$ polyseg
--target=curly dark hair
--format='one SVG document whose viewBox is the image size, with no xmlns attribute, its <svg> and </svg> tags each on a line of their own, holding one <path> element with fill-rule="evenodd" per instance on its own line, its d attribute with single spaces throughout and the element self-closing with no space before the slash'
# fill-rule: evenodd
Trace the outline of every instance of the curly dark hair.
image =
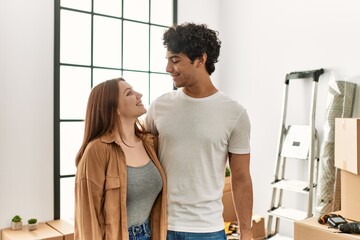
<svg viewBox="0 0 360 240">
<path fill-rule="evenodd" d="M 205 52 L 207 54 L 206 69 L 210 76 L 214 72 L 215 68 L 215 63 L 218 62 L 218 58 L 220 53 L 221 42 L 218 38 L 218 32 L 210 29 L 204 24 L 185 23 L 180 25 L 176 25 L 170 28 L 164 33 L 163 38 L 163 43 L 166 48 L 173 53 L 182 53 L 187 55 L 192 62 L 197 58 L 202 56 Z"/>
</svg>

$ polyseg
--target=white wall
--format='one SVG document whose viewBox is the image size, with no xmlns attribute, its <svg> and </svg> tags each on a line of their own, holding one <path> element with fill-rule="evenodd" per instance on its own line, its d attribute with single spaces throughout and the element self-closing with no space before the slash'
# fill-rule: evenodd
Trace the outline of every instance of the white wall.
<svg viewBox="0 0 360 240">
<path fill-rule="evenodd" d="M 320 79 L 319 88 L 317 117 L 316 124 L 321 136 L 325 119 L 326 103 L 329 79 L 334 75 L 344 76 L 335 80 L 344 80 L 348 77 L 360 75 L 359 63 L 360 49 L 360 32 L 358 28 L 360 21 L 360 2 L 353 0 L 340 1 L 332 0 L 303 1 L 289 0 L 229 0 L 222 2 L 220 17 L 220 29 L 223 39 L 220 88 L 235 98 L 247 107 L 252 123 L 252 161 L 251 165 L 254 187 L 254 212 L 267 216 L 266 212 L 270 206 L 271 191 L 270 184 L 273 175 L 278 137 L 285 74 L 294 71 L 323 68 L 327 71 Z M 310 89 L 308 84 L 295 84 L 295 95 L 299 98 L 293 102 L 301 103 L 309 94 L 303 94 Z M 288 115 L 293 116 L 290 120 L 296 122 L 297 118 L 302 122 L 307 114 L 307 108 L 296 107 L 289 110 Z M 308 170 L 297 163 L 292 166 L 288 163 L 288 170 L 295 175 L 301 175 Z M 288 236 L 293 236 L 293 226 L 281 220 L 280 232 Z M 289 196 L 293 204 L 300 207 L 304 198 L 294 198 Z M 283 204 L 289 204 L 288 200 Z"/>
<path fill-rule="evenodd" d="M 0 30 L 1 34 L 0 41 L 0 228 L 10 227 L 11 218 L 16 214 L 21 215 L 24 221 L 33 217 L 41 221 L 53 219 L 53 69 L 54 1 L 42 0 L 27 1 L 15 0 L 10 1 L 0 0 Z"/>
<path fill-rule="evenodd" d="M 346 80 L 356 75 L 356 79 L 350 79 L 360 84 L 359 78 L 360 34 L 358 27 L 360 23 L 360 2 L 355 0 L 338 1 L 334 0 L 301 1 L 291 0 L 258 0 L 196 1 L 180 0 L 179 19 L 189 21 L 193 19 L 199 22 L 209 23 L 210 27 L 218 28 L 222 42 L 221 55 L 216 71 L 220 71 L 220 78 L 215 79 L 218 87 L 223 91 L 239 101 L 248 109 L 252 124 L 252 156 L 251 169 L 254 187 L 254 212 L 267 217 L 266 211 L 270 208 L 271 192 L 270 183 L 273 179 L 277 143 L 279 131 L 281 108 L 285 75 L 289 72 L 325 68 L 325 73 L 320 78 L 318 94 L 318 104 L 316 125 L 321 137 L 326 114 L 326 104 L 329 79 Z M 308 104 L 311 84 L 300 82 L 292 84 L 293 90 L 289 103 L 288 123 L 308 123 L 308 105 L 303 105 L 303 101 Z M 306 165 L 297 162 L 293 165 L 288 164 L 288 172 L 298 177 L 307 172 Z M 303 202 L 307 198 L 290 195 L 283 203 L 303 208 Z M 293 236 L 293 224 L 281 221 L 280 234 Z M 359 103 L 357 103 L 357 116 L 359 116 Z M 212 23 L 215 19 L 219 20 L 216 24 Z M 192 6 L 190 11 L 187 6 Z"/>
<path fill-rule="evenodd" d="M 220 30 L 220 11 L 219 12 L 220 4 L 220 0 L 198 0 L 194 1 L 184 0 L 178 0 L 178 23 L 191 22 L 202 24 L 206 24 L 210 28 L 216 30 Z M 212 76 L 212 80 L 215 85 L 219 88 L 219 81 L 221 73 L 221 69 L 216 65 L 216 69 Z M 222 37 L 220 31 L 219 32 L 219 37 Z"/>
</svg>

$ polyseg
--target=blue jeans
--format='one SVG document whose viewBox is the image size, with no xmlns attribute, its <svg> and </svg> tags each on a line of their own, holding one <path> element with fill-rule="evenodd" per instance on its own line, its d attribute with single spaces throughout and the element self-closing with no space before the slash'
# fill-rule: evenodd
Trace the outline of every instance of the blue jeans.
<svg viewBox="0 0 360 240">
<path fill-rule="evenodd" d="M 217 232 L 205 233 L 201 233 L 183 232 L 179 232 L 167 230 L 167 240 L 224 240 L 228 239 L 226 237 L 225 231 L 223 230 Z"/>
<path fill-rule="evenodd" d="M 138 225 L 134 225 L 128 228 L 129 240 L 150 240 L 151 232 L 150 226 L 149 224 L 149 220 L 146 220 L 146 221 Z"/>
</svg>

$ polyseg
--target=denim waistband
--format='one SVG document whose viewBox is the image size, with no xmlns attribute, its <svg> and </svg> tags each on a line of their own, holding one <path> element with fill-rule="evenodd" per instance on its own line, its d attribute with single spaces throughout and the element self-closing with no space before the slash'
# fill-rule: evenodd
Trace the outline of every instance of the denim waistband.
<svg viewBox="0 0 360 240">
<path fill-rule="evenodd" d="M 128 229 L 129 237 L 131 236 L 146 235 L 150 235 L 150 230 L 149 219 L 148 219 L 142 223 L 138 225 L 134 225 L 129 227 Z"/>
</svg>

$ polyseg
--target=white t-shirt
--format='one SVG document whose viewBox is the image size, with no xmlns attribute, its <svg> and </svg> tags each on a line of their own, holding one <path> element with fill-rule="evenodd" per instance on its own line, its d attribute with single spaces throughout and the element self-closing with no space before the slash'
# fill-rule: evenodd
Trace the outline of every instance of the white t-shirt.
<svg viewBox="0 0 360 240">
<path fill-rule="evenodd" d="M 146 117 L 146 126 L 153 133 L 159 136 L 159 158 L 167 174 L 168 186 L 168 229 L 173 231 L 192 232 L 214 232 L 224 229 L 222 197 L 223 192 L 226 161 L 228 152 L 239 154 L 246 154 L 250 152 L 250 122 L 245 108 L 219 91 L 211 96 L 204 98 L 193 98 L 188 96 L 181 90 L 176 90 L 158 97 L 150 106 Z"/>
</svg>

